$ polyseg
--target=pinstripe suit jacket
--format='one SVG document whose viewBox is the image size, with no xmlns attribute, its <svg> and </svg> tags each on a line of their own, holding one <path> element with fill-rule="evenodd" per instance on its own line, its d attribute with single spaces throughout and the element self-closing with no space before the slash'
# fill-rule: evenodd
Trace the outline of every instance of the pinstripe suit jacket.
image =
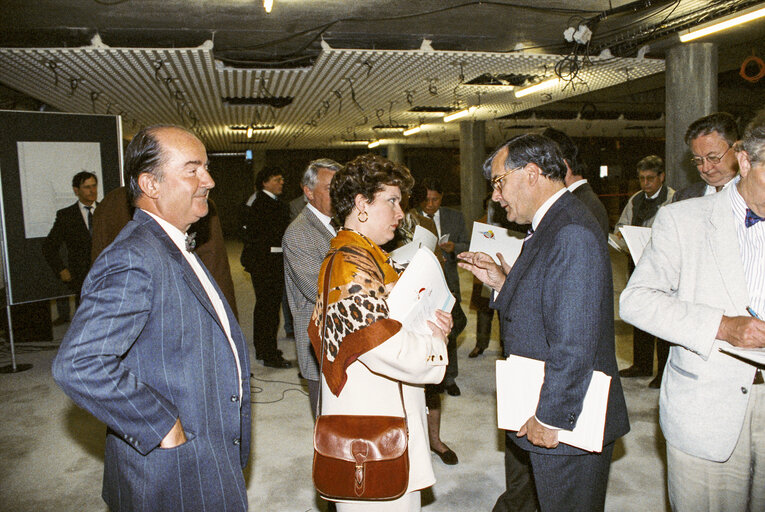
<svg viewBox="0 0 765 512">
<path fill-rule="evenodd" d="M 319 369 L 310 342 L 307 331 L 317 297 L 318 277 L 321 265 L 330 247 L 330 242 L 333 237 L 329 231 L 309 208 L 305 207 L 287 229 L 282 239 L 285 273 L 285 288 L 288 300 L 293 316 L 298 365 L 302 374 L 306 379 L 319 381 Z"/>
<path fill-rule="evenodd" d="M 53 364 L 54 379 L 75 402 L 108 425 L 104 465 L 103 497 L 111 511 L 180 511 L 215 510 L 238 511 L 247 510 L 247 495 L 242 470 L 248 459 L 250 440 L 249 361 L 245 340 L 231 310 L 221 294 L 240 359 L 243 395 L 240 409 L 236 362 L 216 312 L 194 271 L 160 225 L 142 210 L 136 210 L 133 219 L 95 262 L 83 285 L 82 301 Z M 181 419 L 188 441 L 170 450 L 157 447 L 177 419 Z M 217 293 L 221 292 L 210 276 Z"/>
</svg>

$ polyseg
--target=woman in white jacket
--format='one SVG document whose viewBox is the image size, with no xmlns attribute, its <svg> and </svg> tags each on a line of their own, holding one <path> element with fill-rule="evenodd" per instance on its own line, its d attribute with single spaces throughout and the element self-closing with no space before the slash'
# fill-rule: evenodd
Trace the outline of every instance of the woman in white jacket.
<svg viewBox="0 0 765 512">
<path fill-rule="evenodd" d="M 326 337 L 323 356 L 321 414 L 381 415 L 404 416 L 398 387 L 401 381 L 409 435 L 409 480 L 406 492 L 401 498 L 380 502 L 346 501 L 337 503 L 338 512 L 363 511 L 420 511 L 420 490 L 435 483 L 430 456 L 423 384 L 441 382 L 447 362 L 446 335 L 452 328 L 451 314 L 437 311 L 437 323 L 430 323 L 432 336 L 419 335 L 404 329 L 399 322 L 389 318 L 386 298 L 400 271 L 379 246 L 391 240 L 403 215 L 400 204 L 402 189 L 407 192 L 414 181 L 406 168 L 375 155 L 364 155 L 353 160 L 334 176 L 329 190 L 336 215 L 343 226 L 334 240 L 320 272 L 319 297 L 308 331 L 316 354 L 322 354 L 323 302 L 328 301 Z M 322 297 L 327 264 L 334 253 L 328 297 Z"/>
</svg>

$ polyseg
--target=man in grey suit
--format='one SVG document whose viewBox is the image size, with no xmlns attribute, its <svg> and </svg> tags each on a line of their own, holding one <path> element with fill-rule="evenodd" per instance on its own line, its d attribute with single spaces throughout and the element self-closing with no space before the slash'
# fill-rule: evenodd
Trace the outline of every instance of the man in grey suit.
<svg viewBox="0 0 765 512">
<path fill-rule="evenodd" d="M 659 407 L 660 424 L 667 443 L 667 467 L 669 498 L 674 511 L 765 511 L 765 402 L 765 389 L 760 368 L 745 358 L 732 356 L 720 351 L 734 347 L 756 348 L 765 346 L 765 322 L 759 319 L 765 312 L 765 222 L 761 222 L 765 216 L 765 115 L 764 111 L 746 130 L 737 156 L 741 177 L 734 185 L 718 193 L 669 205 L 660 210 L 653 225 L 651 240 L 620 299 L 620 315 L 626 321 L 673 343 L 661 388 Z"/>
<path fill-rule="evenodd" d="M 571 138 L 561 131 L 552 128 L 548 128 L 541 134 L 557 142 L 567 168 L 564 181 L 567 188 L 572 194 L 584 204 L 597 221 L 607 240 L 610 230 L 610 226 L 607 212 L 605 207 L 582 174 L 581 165 L 578 161 L 578 149 Z"/>
<path fill-rule="evenodd" d="M 462 265 L 495 291 L 491 306 L 501 314 L 503 353 L 544 361 L 546 369 L 536 411 L 517 432 L 506 432 L 506 491 L 497 501 L 494 512 L 535 510 L 534 493 L 543 512 L 594 512 L 603 510 L 610 464 L 615 441 L 629 430 L 626 406 L 618 374 L 614 348 L 613 292 L 610 261 L 606 241 L 596 221 L 564 185 L 566 167 L 556 142 L 536 134 L 518 136 L 504 143 L 484 164 L 484 175 L 491 180 L 494 198 L 506 210 L 508 220 L 532 227 L 519 256 L 511 268 L 502 258 L 502 268 L 486 253 L 461 253 Z M 592 453 L 558 442 L 558 430 L 573 430 L 577 424 L 592 374 L 596 369 L 611 377 L 601 453 Z"/>
<path fill-rule="evenodd" d="M 111 511 L 149 511 L 248 510 L 247 491 L 242 470 L 248 461 L 251 425 L 250 414 L 249 359 L 245 340 L 232 311 L 210 273 L 192 251 L 193 244 L 185 233 L 190 225 L 208 214 L 208 193 L 215 185 L 208 171 L 208 160 L 204 145 L 194 134 L 180 127 L 163 125 L 146 128 L 137 133 L 126 150 L 125 169 L 130 198 L 136 209 L 132 219 L 95 261 L 83 285 L 82 301 L 53 364 L 53 378 L 74 401 L 107 425 L 102 496 Z"/>
<path fill-rule="evenodd" d="M 301 185 L 308 202 L 285 232 L 282 241 L 286 294 L 294 320 L 296 349 L 299 369 L 303 377 L 307 380 L 311 410 L 315 417 L 319 386 L 319 372 L 316 358 L 312 350 L 307 331 L 311 316 L 316 303 L 319 272 L 322 263 L 330 247 L 330 242 L 336 233 L 331 223 L 332 207 L 329 191 L 330 182 L 335 173 L 343 167 L 332 159 L 320 159 L 311 162 L 302 176 Z"/>
<path fill-rule="evenodd" d="M 455 210 L 441 206 L 443 195 L 443 188 L 440 180 L 433 178 L 425 178 L 420 185 L 426 190 L 427 194 L 425 199 L 420 206 L 422 214 L 430 218 L 435 222 L 439 238 L 449 234 L 449 240 L 440 244 L 445 260 L 443 268 L 448 287 L 457 300 L 452 310 L 453 326 L 452 330 L 449 334 L 447 348 L 449 361 L 441 387 L 451 396 L 458 396 L 462 393 L 456 382 L 458 374 L 457 339 L 467 324 L 467 318 L 460 305 L 461 297 L 459 278 L 456 255 L 468 249 L 469 245 L 469 238 L 465 230 L 465 223 L 462 214 Z"/>
<path fill-rule="evenodd" d="M 700 118 L 689 125 L 685 135 L 685 141 L 688 145 L 693 155 L 692 162 L 697 169 L 702 180 L 692 184 L 676 192 L 673 198 L 673 202 L 695 197 L 700 197 L 718 192 L 729 185 L 738 172 L 738 164 L 735 153 L 732 149 L 739 137 L 737 124 L 732 115 L 724 112 L 718 112 Z"/>
</svg>

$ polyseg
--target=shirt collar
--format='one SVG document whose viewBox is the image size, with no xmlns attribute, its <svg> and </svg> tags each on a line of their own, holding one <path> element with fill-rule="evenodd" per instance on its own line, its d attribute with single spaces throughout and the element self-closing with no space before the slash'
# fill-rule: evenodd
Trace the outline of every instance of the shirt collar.
<svg viewBox="0 0 765 512">
<path fill-rule="evenodd" d="M 564 187 L 547 199 L 535 213 L 532 220 L 532 230 L 536 230 L 538 226 L 549 209 L 566 191 L 567 193 L 567 189 L 568 188 Z"/>
<path fill-rule="evenodd" d="M 649 197 L 644 192 L 645 197 L 652 200 L 658 198 L 658 197 L 661 192 L 663 188 L 663 186 L 659 188 L 655 194 Z"/>
<path fill-rule="evenodd" d="M 275 200 L 278 200 L 277 196 L 269 191 L 268 191 L 264 189 L 261 191 L 266 194 L 270 197 Z"/>
<path fill-rule="evenodd" d="M 331 217 L 326 215 L 321 212 L 316 208 L 309 202 L 307 202 L 305 207 L 309 208 L 312 213 L 326 226 L 331 229 L 331 232 L 335 232 L 334 228 L 332 228 L 331 223 Z"/>
<path fill-rule="evenodd" d="M 737 186 L 733 186 L 730 190 L 731 203 L 735 221 L 737 225 L 743 225 L 745 219 L 747 206 L 745 201 L 738 190 Z M 740 179 L 740 176 L 738 176 L 728 183 L 738 183 Z"/>
<path fill-rule="evenodd" d="M 717 192 L 716 187 L 710 185 L 706 185 L 704 195 L 709 195 L 713 194 Z M 738 175 L 732 179 L 725 183 L 722 188 L 721 191 L 727 189 L 730 185 L 736 181 L 737 181 Z"/>
<path fill-rule="evenodd" d="M 587 183 L 587 179 L 581 179 L 568 186 L 567 189 L 572 192 L 581 186 Z"/>
<path fill-rule="evenodd" d="M 98 203 L 94 202 L 89 206 L 85 205 L 85 204 L 78 200 L 79 207 L 81 211 L 86 208 L 90 208 L 94 209 L 91 211 L 94 211 Z"/>
<path fill-rule="evenodd" d="M 141 209 L 146 213 L 155 219 L 162 229 L 166 232 L 173 242 L 182 252 L 186 252 L 186 234 L 164 219 L 146 210 Z"/>
</svg>

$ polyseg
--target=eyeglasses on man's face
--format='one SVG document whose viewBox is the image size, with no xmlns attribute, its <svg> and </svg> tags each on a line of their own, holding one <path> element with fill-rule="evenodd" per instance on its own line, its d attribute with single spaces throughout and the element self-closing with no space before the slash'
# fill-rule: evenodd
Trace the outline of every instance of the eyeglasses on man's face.
<svg viewBox="0 0 765 512">
<path fill-rule="evenodd" d="M 725 155 L 733 147 L 729 145 L 725 152 L 719 155 L 698 156 L 691 158 L 691 162 L 697 167 L 702 167 L 704 164 L 704 160 L 708 161 L 711 165 L 715 165 L 719 163 Z"/>
<path fill-rule="evenodd" d="M 501 175 L 496 176 L 491 179 L 490 182 L 492 188 L 497 191 L 501 191 L 503 184 L 504 178 L 510 174 L 516 171 L 524 169 L 526 165 L 519 167 L 515 168 Z"/>
</svg>

